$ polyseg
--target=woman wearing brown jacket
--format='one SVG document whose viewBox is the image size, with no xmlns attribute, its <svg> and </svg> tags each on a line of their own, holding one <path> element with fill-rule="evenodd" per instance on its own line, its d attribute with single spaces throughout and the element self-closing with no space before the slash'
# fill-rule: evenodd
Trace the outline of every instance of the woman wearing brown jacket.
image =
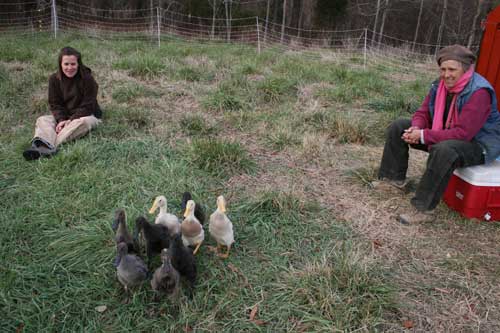
<svg viewBox="0 0 500 333">
<path fill-rule="evenodd" d="M 97 102 L 98 86 L 93 77 L 89 68 L 83 65 L 80 52 L 70 47 L 66 47 L 60 50 L 58 61 L 58 71 L 50 76 L 49 81 L 48 101 L 52 115 L 45 115 L 37 118 L 34 137 L 30 148 L 24 151 L 23 155 L 27 161 L 54 155 L 57 151 L 58 145 L 82 137 L 101 122 L 102 112 Z"/>
</svg>

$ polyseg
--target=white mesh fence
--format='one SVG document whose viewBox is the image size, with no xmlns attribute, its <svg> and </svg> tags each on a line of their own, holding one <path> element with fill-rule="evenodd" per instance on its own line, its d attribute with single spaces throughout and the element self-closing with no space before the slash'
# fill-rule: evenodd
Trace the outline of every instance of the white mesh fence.
<svg viewBox="0 0 500 333">
<path fill-rule="evenodd" d="M 62 33 L 70 33 L 88 37 L 108 40 L 119 39 L 142 40 L 158 44 L 174 39 L 180 42 L 205 42 L 243 43 L 255 46 L 258 52 L 265 50 L 272 50 L 289 54 L 299 53 L 303 56 L 322 59 L 359 67 L 389 67 L 406 72 L 417 70 L 434 70 L 434 55 L 439 46 L 435 45 L 414 43 L 374 32 L 369 29 L 347 30 L 308 30 L 285 26 L 257 17 L 232 19 L 191 16 L 160 7 L 136 10 L 122 9 L 118 10 L 100 9 L 84 6 L 76 2 L 66 1 L 64 6 L 57 6 L 56 0 L 36 1 L 28 1 L 21 3 L 10 3 L 6 2 L 0 3 L 0 34 L 31 35 L 43 32 L 52 34 L 55 38 Z M 258 3 L 261 0 L 245 0 Z"/>
</svg>

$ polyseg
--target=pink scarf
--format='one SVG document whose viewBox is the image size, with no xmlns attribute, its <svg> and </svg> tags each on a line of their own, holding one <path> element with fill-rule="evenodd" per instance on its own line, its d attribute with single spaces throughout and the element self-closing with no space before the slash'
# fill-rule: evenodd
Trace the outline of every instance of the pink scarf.
<svg viewBox="0 0 500 333">
<path fill-rule="evenodd" d="M 458 109 L 456 104 L 456 100 L 458 95 L 465 87 L 469 82 L 474 73 L 474 66 L 472 65 L 467 72 L 464 73 L 457 82 L 450 90 L 445 85 L 443 80 L 440 80 L 437 91 L 433 121 L 432 130 L 443 130 L 443 117 L 445 112 L 446 102 L 446 98 L 447 92 L 453 93 L 453 97 L 451 102 L 450 107 L 445 126 L 445 130 L 451 128 L 455 126 L 458 116 Z"/>
</svg>

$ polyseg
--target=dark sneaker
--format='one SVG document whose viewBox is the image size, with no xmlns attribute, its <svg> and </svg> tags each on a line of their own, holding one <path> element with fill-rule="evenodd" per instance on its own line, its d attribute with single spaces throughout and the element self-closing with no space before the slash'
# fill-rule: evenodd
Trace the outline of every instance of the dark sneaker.
<svg viewBox="0 0 500 333">
<path fill-rule="evenodd" d="M 37 147 L 32 147 L 28 149 L 26 149 L 23 153 L 24 158 L 29 161 L 30 160 L 35 160 L 40 158 L 41 157 L 50 157 L 56 154 L 57 153 L 57 149 L 51 149 L 43 145 L 41 145 Z"/>
<path fill-rule="evenodd" d="M 57 153 L 57 149 L 51 149 L 45 146 L 46 145 L 41 145 L 36 148 L 39 152 L 41 156 L 46 157 L 50 157 L 56 154 Z"/>
<path fill-rule="evenodd" d="M 32 148 L 34 147 L 27 149 L 23 152 L 23 156 L 27 161 L 39 159 L 41 156 L 41 154 L 38 148 Z"/>
<path fill-rule="evenodd" d="M 434 221 L 436 217 L 434 211 L 419 211 L 413 207 L 404 213 L 399 215 L 398 218 L 399 222 L 403 224 L 412 224 L 427 223 L 432 222 Z"/>
</svg>

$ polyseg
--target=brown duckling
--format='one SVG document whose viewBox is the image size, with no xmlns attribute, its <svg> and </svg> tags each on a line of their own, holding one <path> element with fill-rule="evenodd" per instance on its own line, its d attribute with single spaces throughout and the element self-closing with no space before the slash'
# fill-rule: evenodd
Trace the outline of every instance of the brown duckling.
<svg viewBox="0 0 500 333">
<path fill-rule="evenodd" d="M 113 231 L 115 231 L 115 239 L 116 245 L 124 241 L 128 246 L 128 253 L 137 253 L 138 249 L 136 244 L 133 239 L 128 230 L 126 220 L 126 214 L 124 209 L 116 209 L 114 220 L 112 226 Z"/>
<path fill-rule="evenodd" d="M 173 300 L 177 298 L 179 290 L 179 285 L 180 277 L 179 273 L 172 265 L 170 256 L 167 249 L 163 249 L 161 254 L 162 264 L 159 268 L 156 269 L 153 275 L 151 282 L 151 286 L 155 293 L 155 300 L 159 300 L 160 296 L 164 295 Z"/>
</svg>

